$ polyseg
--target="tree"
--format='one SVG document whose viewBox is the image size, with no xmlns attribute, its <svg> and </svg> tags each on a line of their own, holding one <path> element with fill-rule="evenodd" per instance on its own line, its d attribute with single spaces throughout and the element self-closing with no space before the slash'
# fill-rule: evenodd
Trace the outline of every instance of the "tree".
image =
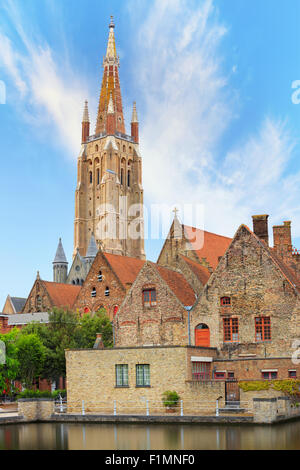
<svg viewBox="0 0 300 470">
<path fill-rule="evenodd" d="M 2 358 L 0 366 L 0 395 L 5 394 L 10 394 L 14 392 L 14 390 L 11 384 L 17 377 L 19 369 L 19 361 L 17 356 L 17 352 L 16 339 L 19 333 L 16 327 L 8 333 L 0 336 L 0 341 L 4 342 L 5 348 L 4 357 Z"/>
<path fill-rule="evenodd" d="M 41 340 L 37 334 L 33 333 L 27 335 L 21 333 L 17 338 L 16 344 L 17 352 L 17 358 L 19 362 L 18 375 L 19 380 L 29 389 L 33 388 L 34 379 L 37 379 L 40 375 L 43 369 L 46 353 L 46 349 L 43 344 Z"/>
<path fill-rule="evenodd" d="M 103 342 L 105 347 L 109 348 L 113 346 L 113 334 L 112 325 L 108 317 L 107 317 L 105 309 L 102 309 L 93 315 L 89 314 L 85 314 L 80 320 L 76 333 L 76 338 L 77 348 L 88 349 L 92 348 L 95 342 L 96 337 L 97 333 L 101 333 Z"/>
</svg>

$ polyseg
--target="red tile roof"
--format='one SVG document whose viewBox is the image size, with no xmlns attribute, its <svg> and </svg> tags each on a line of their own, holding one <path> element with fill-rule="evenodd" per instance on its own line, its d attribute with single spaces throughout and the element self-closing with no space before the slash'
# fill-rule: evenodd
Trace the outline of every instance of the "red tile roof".
<svg viewBox="0 0 300 470">
<path fill-rule="evenodd" d="M 170 269 L 161 266 L 154 263 L 151 263 L 157 270 L 162 279 L 165 281 L 176 296 L 184 306 L 191 306 L 195 304 L 196 298 L 195 292 L 193 290 L 182 274 Z"/>
<path fill-rule="evenodd" d="M 219 257 L 223 256 L 228 248 L 232 240 L 231 238 L 219 235 L 212 233 L 188 226 L 184 225 L 183 227 L 185 236 L 192 246 L 199 259 L 205 258 L 212 268 L 215 269 L 217 266 L 219 261 Z"/>
<path fill-rule="evenodd" d="M 103 254 L 112 268 L 115 273 L 125 288 L 126 288 L 126 284 L 133 284 L 138 274 L 144 265 L 145 261 L 140 259 L 124 256 L 111 254 L 105 252 Z"/>
<path fill-rule="evenodd" d="M 76 286 L 67 284 L 50 282 L 46 281 L 42 281 L 55 307 L 66 307 L 71 309 L 73 306 L 81 288 L 81 286 Z"/>
<path fill-rule="evenodd" d="M 188 264 L 190 268 L 198 278 L 203 286 L 206 284 L 211 275 L 211 273 L 207 267 L 201 265 L 182 255 L 181 254 L 182 259 Z"/>
</svg>

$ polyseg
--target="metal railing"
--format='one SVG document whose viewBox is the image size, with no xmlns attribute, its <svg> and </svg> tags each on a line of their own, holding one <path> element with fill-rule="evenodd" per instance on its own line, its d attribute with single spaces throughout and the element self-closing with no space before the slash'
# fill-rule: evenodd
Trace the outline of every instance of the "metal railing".
<svg viewBox="0 0 300 470">
<path fill-rule="evenodd" d="M 168 414 L 172 416 L 219 416 L 233 413 L 236 415 L 248 415 L 252 413 L 248 402 L 237 402 L 231 407 L 225 406 L 224 400 L 208 401 L 199 402 L 191 400 L 180 400 L 175 407 L 167 407 L 161 402 L 146 399 L 137 401 L 121 401 L 117 400 L 105 401 L 91 402 L 87 400 L 76 401 L 69 401 L 61 399 L 55 401 L 55 414 L 68 413 L 66 414 L 95 415 L 124 416 L 128 415 L 143 416 L 160 416 Z"/>
</svg>

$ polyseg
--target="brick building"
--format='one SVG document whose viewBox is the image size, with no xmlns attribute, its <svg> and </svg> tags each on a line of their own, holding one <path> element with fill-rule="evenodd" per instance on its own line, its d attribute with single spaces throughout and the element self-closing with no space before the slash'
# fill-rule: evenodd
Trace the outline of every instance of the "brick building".
<svg viewBox="0 0 300 470">
<path fill-rule="evenodd" d="M 36 279 L 24 306 L 22 312 L 23 313 L 44 312 L 53 309 L 53 307 L 68 309 L 72 310 L 77 296 L 80 292 L 81 286 L 78 286 L 61 283 L 49 282 L 41 279 L 38 272 Z"/>
<path fill-rule="evenodd" d="M 140 259 L 106 253 L 99 251 L 92 265 L 82 288 L 79 293 L 74 305 L 74 310 L 78 310 L 81 314 L 91 312 L 96 312 L 101 308 L 105 308 L 108 316 L 112 320 L 123 301 L 127 292 L 130 288 L 135 280 L 145 261 Z"/>
<path fill-rule="evenodd" d="M 116 346 L 177 345 L 183 345 L 188 344 L 188 311 L 195 302 L 196 298 L 196 293 L 191 286 L 180 272 L 147 261 L 139 273 L 115 317 L 114 326 Z"/>
<path fill-rule="evenodd" d="M 2 312 L 5 314 L 16 314 L 21 312 L 26 302 L 25 298 L 16 297 L 12 297 L 8 295 L 5 302 Z"/>
<path fill-rule="evenodd" d="M 228 249 L 197 300 L 190 314 L 191 345 L 216 347 L 218 351 L 218 359 L 221 363 L 226 360 L 221 368 L 223 375 L 227 378 L 228 366 L 237 378 L 257 379 L 271 377 L 289 378 L 300 374 L 300 368 L 292 362 L 291 357 L 294 351 L 293 344 L 300 336 L 300 306 L 299 299 L 300 279 L 297 271 L 293 270 L 277 252 L 281 251 L 279 243 L 273 248 L 268 247 L 268 231 L 267 216 L 253 216 L 253 233 L 246 225 L 241 225 Z"/>
</svg>

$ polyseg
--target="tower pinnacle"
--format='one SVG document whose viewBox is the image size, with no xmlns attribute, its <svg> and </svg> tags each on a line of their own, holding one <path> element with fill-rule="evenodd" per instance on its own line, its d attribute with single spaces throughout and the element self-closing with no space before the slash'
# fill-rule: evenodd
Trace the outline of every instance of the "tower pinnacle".
<svg viewBox="0 0 300 470">
<path fill-rule="evenodd" d="M 108 131 L 107 126 L 107 122 L 108 108 L 110 103 L 110 99 L 112 100 L 115 117 L 115 131 L 125 134 L 125 128 L 121 92 L 119 78 L 119 58 L 117 55 L 114 32 L 115 28 L 113 19 L 111 16 L 111 21 L 109 25 L 109 32 L 107 50 L 103 63 L 104 70 L 98 108 L 97 120 L 95 134 L 104 133 Z"/>
<path fill-rule="evenodd" d="M 87 137 L 89 137 L 90 131 L 90 123 L 88 107 L 88 102 L 86 99 L 85 103 L 82 121 L 82 143 L 86 142 L 87 141 Z"/>
</svg>

